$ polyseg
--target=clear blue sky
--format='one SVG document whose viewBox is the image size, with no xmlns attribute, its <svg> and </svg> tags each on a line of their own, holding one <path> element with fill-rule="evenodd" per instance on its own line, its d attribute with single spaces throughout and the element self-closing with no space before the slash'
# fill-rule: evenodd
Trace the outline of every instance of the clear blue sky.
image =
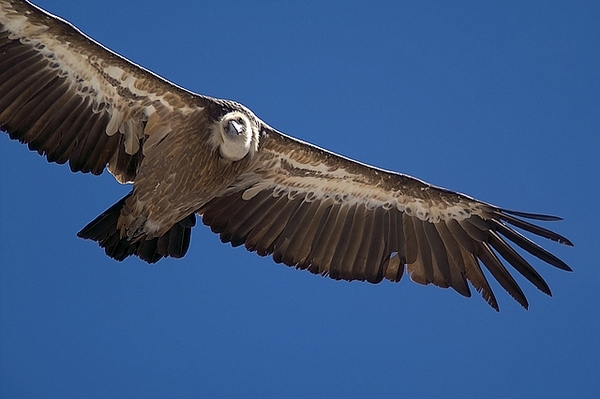
<svg viewBox="0 0 600 399">
<path fill-rule="evenodd" d="M 516 275 L 531 303 L 526 312 L 494 282 L 501 312 L 495 313 L 477 294 L 468 300 L 451 291 L 409 282 L 376 284 L 337 282 L 275 264 L 272 260 L 224 244 L 202 224 L 193 230 L 191 250 L 183 260 L 166 259 L 151 267 L 134 258 L 118 264 L 93 243 L 76 238 L 78 230 L 129 191 L 106 173 L 100 177 L 71 173 L 67 166 L 52 165 L 1 133 L 0 139 L 0 397 L 464 397 L 591 397 L 600 391 L 599 233 L 600 109 L 600 3 L 556 1 L 534 2 L 427 2 L 322 1 L 280 2 L 210 1 L 38 0 L 38 4 L 70 21 L 108 47 L 191 91 L 241 101 L 274 128 L 360 161 L 409 174 L 507 208 L 561 215 L 566 220 L 545 225 L 572 239 L 574 248 L 537 240 L 572 266 L 574 273 L 566 273 L 528 257 L 552 287 L 551 299 Z"/>
</svg>

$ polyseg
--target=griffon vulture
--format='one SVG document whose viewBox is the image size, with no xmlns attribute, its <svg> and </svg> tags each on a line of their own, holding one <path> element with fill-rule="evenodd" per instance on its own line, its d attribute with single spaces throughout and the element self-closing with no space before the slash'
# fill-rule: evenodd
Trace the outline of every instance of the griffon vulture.
<svg viewBox="0 0 600 399">
<path fill-rule="evenodd" d="M 409 176 L 372 167 L 284 135 L 262 121 L 240 103 L 195 94 L 173 84 L 100 45 L 67 22 L 23 0 L 0 0 L 0 128 L 54 163 L 68 163 L 73 172 L 100 174 L 107 168 L 120 183 L 132 183 L 132 191 L 82 229 L 77 235 L 98 242 L 108 256 L 120 261 L 133 254 L 152 264 L 164 257 L 184 257 L 197 216 L 226 242 L 272 257 L 277 262 L 336 279 L 379 282 L 385 279 L 398 282 L 406 270 L 414 282 L 452 288 L 464 296 L 470 296 L 469 282 L 496 311 L 499 306 L 482 270 L 482 265 L 517 302 L 527 308 L 526 297 L 501 260 L 510 265 L 543 292 L 550 294 L 550 289 L 533 267 L 512 247 L 511 243 L 563 271 L 571 269 L 562 261 L 518 232 L 512 226 L 569 246 L 569 239 L 522 219 L 558 220 L 554 217 L 506 210 L 446 189 L 436 187 Z"/>
</svg>

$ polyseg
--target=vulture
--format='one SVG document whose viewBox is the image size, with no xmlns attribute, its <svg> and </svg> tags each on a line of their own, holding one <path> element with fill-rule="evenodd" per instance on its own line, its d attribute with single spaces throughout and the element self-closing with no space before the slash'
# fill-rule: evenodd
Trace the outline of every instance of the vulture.
<svg viewBox="0 0 600 399">
<path fill-rule="evenodd" d="M 499 306 L 485 275 L 489 273 L 524 308 L 529 307 L 525 295 L 505 265 L 509 265 L 544 293 L 551 295 L 548 284 L 514 246 L 561 270 L 571 271 L 567 264 L 517 231 L 514 227 L 547 239 L 571 246 L 569 239 L 524 219 L 550 222 L 558 217 L 507 210 L 402 174 L 366 165 L 280 133 L 258 118 L 252 111 L 237 102 L 200 95 L 181 88 L 102 46 L 67 22 L 24 0 L 0 0 L 0 129 L 54 163 L 69 164 L 71 171 L 100 175 L 106 167 L 119 183 L 132 183 L 132 191 L 84 227 L 77 236 L 97 242 L 111 258 L 121 261 L 133 254 L 151 264 L 165 257 L 182 258 L 188 249 L 197 214 L 225 243 L 246 248 L 262 256 L 271 255 L 275 262 L 336 279 L 380 283 L 384 278 L 397 283 L 406 271 L 414 282 L 452 288 L 467 298 L 471 295 L 470 285 L 497 311 Z"/>
</svg>

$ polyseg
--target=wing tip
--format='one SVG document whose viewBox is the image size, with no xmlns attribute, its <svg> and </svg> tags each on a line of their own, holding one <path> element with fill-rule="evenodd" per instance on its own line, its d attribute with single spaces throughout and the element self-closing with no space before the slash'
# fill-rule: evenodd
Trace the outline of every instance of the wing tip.
<svg viewBox="0 0 600 399">
<path fill-rule="evenodd" d="M 529 219 L 544 221 L 560 221 L 564 219 L 558 216 L 552 215 L 525 212 L 506 209 L 500 207 L 499 211 L 507 213 L 516 216 L 523 217 Z"/>
</svg>

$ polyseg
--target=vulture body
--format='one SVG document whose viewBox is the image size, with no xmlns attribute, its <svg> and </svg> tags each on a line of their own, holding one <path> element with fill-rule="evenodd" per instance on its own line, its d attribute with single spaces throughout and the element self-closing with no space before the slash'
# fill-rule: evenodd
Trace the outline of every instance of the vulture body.
<svg viewBox="0 0 600 399">
<path fill-rule="evenodd" d="M 429 184 L 409 176 L 365 165 L 284 135 L 267 125 L 242 104 L 195 94 L 177 86 L 109 50 L 83 34 L 73 26 L 26 1 L 0 0 L 0 128 L 52 162 L 68 163 L 73 172 L 100 174 L 107 168 L 120 183 L 133 183 L 132 191 L 81 230 L 78 236 L 99 242 L 109 256 L 120 261 L 133 254 L 152 264 L 164 257 L 183 258 L 189 246 L 191 230 L 198 214 L 223 240 L 294 267 L 337 279 L 379 282 L 385 279 L 398 282 L 406 269 L 414 282 L 452 288 L 464 296 L 470 296 L 469 282 L 496 311 L 498 304 L 483 272 L 482 266 L 524 307 L 529 306 L 522 291 L 499 257 L 548 295 L 551 290 L 533 267 L 512 247 L 512 243 L 544 261 L 563 270 L 571 270 L 563 261 L 514 230 L 513 226 L 551 240 L 572 246 L 567 238 L 522 219 L 558 220 L 551 216 L 510 211 Z"/>
</svg>

